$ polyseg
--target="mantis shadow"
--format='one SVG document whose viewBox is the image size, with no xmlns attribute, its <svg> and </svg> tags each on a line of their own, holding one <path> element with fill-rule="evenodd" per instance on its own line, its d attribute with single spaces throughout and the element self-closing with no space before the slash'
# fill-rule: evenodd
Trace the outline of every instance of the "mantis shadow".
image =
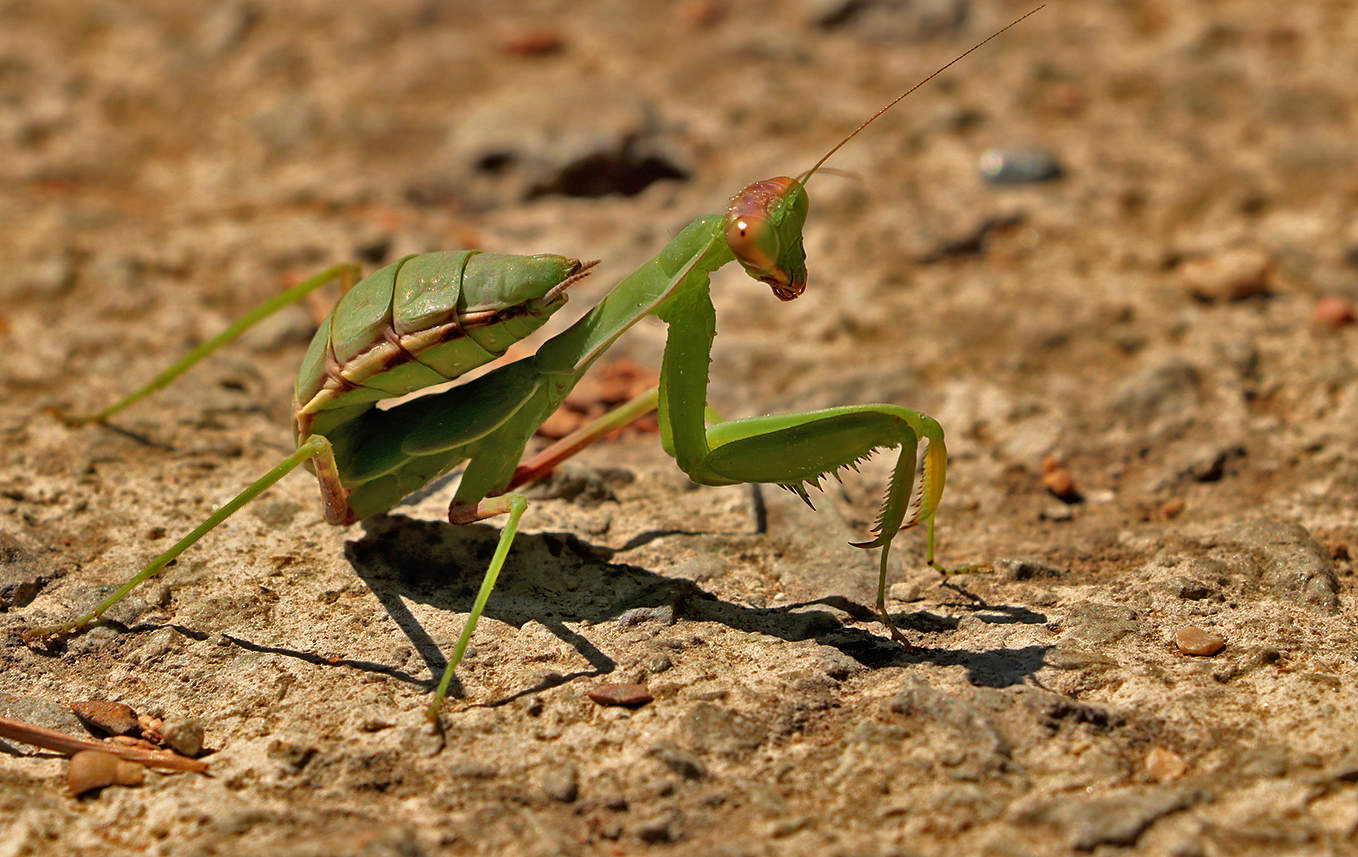
<svg viewBox="0 0 1358 857">
<path fill-rule="evenodd" d="M 924 648 L 906 649 L 878 631 L 875 610 L 839 596 L 777 607 L 755 607 L 724 600 L 688 579 L 668 577 L 638 566 L 612 561 L 619 550 L 589 543 L 571 532 L 520 533 L 483 615 L 519 628 L 534 621 L 580 653 L 590 669 L 548 677 L 532 687 L 488 704 L 495 705 L 577 679 L 611 673 L 618 665 L 584 635 L 568 628 L 567 623 L 625 622 L 640 611 L 655 610 L 652 616 L 720 624 L 738 631 L 759 633 L 789 641 L 811 640 L 837 649 L 870 669 L 924 662 L 965 666 L 974 684 L 997 687 L 1020 683 L 1043 665 L 1046 646 L 978 652 Z M 445 523 L 388 514 L 364 522 L 365 535 L 346 543 L 346 555 L 356 572 L 410 640 L 434 677 L 440 676 L 447 662 L 441 647 L 422 626 L 407 605 L 407 599 L 443 611 L 467 613 L 499 539 L 499 528 L 488 525 L 455 526 Z M 892 617 L 918 635 L 954 629 L 957 620 L 923 610 Z M 977 610 L 986 622 L 1042 623 L 1046 617 L 1022 608 L 996 606 Z M 845 620 L 875 621 L 870 630 L 846 624 Z"/>
</svg>

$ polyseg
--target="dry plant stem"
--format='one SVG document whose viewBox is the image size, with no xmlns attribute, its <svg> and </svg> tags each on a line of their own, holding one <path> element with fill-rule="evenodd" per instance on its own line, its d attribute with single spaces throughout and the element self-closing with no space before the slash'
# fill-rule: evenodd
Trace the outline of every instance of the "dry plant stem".
<svg viewBox="0 0 1358 857">
<path fill-rule="evenodd" d="M 73 736 L 53 730 L 20 721 L 0 717 L 0 737 L 48 749 L 68 756 L 83 750 L 94 750 L 110 754 L 126 760 L 140 763 L 149 767 L 204 773 L 208 770 L 208 763 L 167 751 L 153 751 Z"/>
</svg>

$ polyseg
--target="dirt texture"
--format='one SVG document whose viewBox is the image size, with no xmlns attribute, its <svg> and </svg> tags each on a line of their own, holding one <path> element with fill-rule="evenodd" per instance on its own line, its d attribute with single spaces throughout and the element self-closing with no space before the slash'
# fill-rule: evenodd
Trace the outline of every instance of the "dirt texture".
<svg viewBox="0 0 1358 857">
<path fill-rule="evenodd" d="M 1007 0 L 877 0 L 447 3 L 82 2 L 0 2 L 0 344 L 0 715 L 85 735 L 70 702 L 121 701 L 187 741 L 201 724 L 212 776 L 149 774 L 143 786 L 68 796 L 63 759 L 0 741 L 0 854 L 309 855 L 572 854 L 783 855 L 1333 854 L 1358 852 L 1358 626 L 1352 582 L 1358 545 L 1358 327 L 1350 323 L 1358 289 L 1358 14 L 1349 2 L 1055 3 L 936 79 L 849 144 L 810 185 L 808 292 L 785 304 L 731 266 L 716 276 L 712 405 L 731 417 L 881 400 L 927 411 L 947 429 L 951 460 L 938 534 L 943 563 L 991 563 L 993 571 L 942 578 L 923 564 L 923 533 L 897 538 L 888 606 L 917 649 L 894 644 L 874 614 L 875 556 L 848 546 L 870 523 L 893 458 L 883 455 L 807 509 L 787 491 L 693 487 L 644 431 L 589 449 L 538 489 L 446 712 L 442 739 L 422 732 L 424 707 L 497 539 L 498 524 L 448 525 L 449 482 L 380 517 L 341 530 L 324 524 L 313 477 L 292 474 L 112 611 L 108 622 L 50 649 L 23 644 L 21 631 L 88 607 L 291 450 L 290 387 L 317 318 L 293 306 L 104 427 L 66 428 L 46 407 L 100 408 L 286 285 L 337 260 L 373 266 L 409 253 L 472 246 L 603 260 L 560 315 L 573 318 L 696 216 L 718 210 L 747 182 L 801 171 L 893 95 L 1028 8 Z M 643 322 L 608 356 L 658 368 L 665 327 Z M 635 708 L 601 705 L 605 684 L 644 684 L 653 701 Z"/>
</svg>

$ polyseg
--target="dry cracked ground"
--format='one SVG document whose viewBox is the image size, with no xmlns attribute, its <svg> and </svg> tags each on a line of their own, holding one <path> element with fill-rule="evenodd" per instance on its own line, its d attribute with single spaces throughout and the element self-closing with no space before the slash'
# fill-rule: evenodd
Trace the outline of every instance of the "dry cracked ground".
<svg viewBox="0 0 1358 857">
<path fill-rule="evenodd" d="M 924 565 L 921 533 L 898 538 L 887 607 L 918 648 L 896 645 L 874 617 L 875 557 L 847 545 L 869 524 L 892 458 L 883 455 L 807 509 L 785 491 L 693 487 L 645 431 L 594 447 L 538 489 L 437 739 L 421 732 L 423 706 L 497 537 L 497 524 L 446 524 L 447 483 L 382 517 L 341 530 L 323 523 L 313 479 L 295 473 L 216 531 L 93 630 L 50 648 L 23 644 L 21 630 L 88 606 L 288 452 L 291 380 L 315 324 L 314 307 L 291 307 L 105 427 L 66 428 L 45 409 L 100 407 L 286 284 L 339 259 L 373 266 L 409 253 L 468 246 L 603 259 L 561 315 L 574 317 L 697 215 L 716 210 L 745 182 L 801 171 L 880 104 L 1027 8 L 1009 0 L 873 0 L 451 3 L 0 2 L 0 230 L 5 264 L 0 303 L 0 715 L 82 735 L 69 703 L 103 699 L 204 728 L 212 776 L 149 774 L 143 786 L 69 796 L 63 758 L 0 741 L 0 854 L 369 855 L 502 854 L 901 855 L 1332 854 L 1358 851 L 1354 556 L 1358 551 L 1358 328 L 1350 322 L 1358 290 L 1358 14 L 1348 2 L 1053 3 L 909 98 L 843 149 L 810 188 L 808 293 L 786 305 L 736 271 L 717 275 L 712 402 L 730 416 L 885 400 L 924 410 L 947 427 L 951 460 L 938 537 L 944 563 L 989 563 L 993 570 L 942 579 Z M 642 323 L 606 358 L 656 368 L 666 329 Z M 590 699 L 606 683 L 644 684 L 653 701 L 630 710 Z"/>
</svg>

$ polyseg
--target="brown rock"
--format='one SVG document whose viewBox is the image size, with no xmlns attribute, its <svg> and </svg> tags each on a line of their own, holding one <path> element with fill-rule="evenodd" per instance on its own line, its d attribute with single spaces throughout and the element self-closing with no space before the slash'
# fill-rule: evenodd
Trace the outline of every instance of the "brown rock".
<svg viewBox="0 0 1358 857">
<path fill-rule="evenodd" d="M 627 684 L 620 683 L 601 685 L 588 692 L 589 698 L 599 704 L 635 708 L 652 701 L 653 697 L 645 685 L 641 684 Z"/>
<path fill-rule="evenodd" d="M 565 39 L 560 33 L 550 30 L 540 30 L 528 30 L 512 33 L 504 39 L 503 46 L 505 51 L 512 55 L 523 57 L 537 57 L 559 53 L 565 47 Z"/>
<path fill-rule="evenodd" d="M 1048 455 L 1042 462 L 1042 481 L 1047 490 L 1054 496 L 1069 504 L 1081 500 L 1081 493 L 1076 485 L 1072 475 L 1058 457 L 1054 455 Z"/>
<path fill-rule="evenodd" d="M 1268 292 L 1271 264 L 1269 257 L 1260 250 L 1246 248 L 1218 252 L 1186 261 L 1179 268 L 1180 281 L 1197 298 L 1210 301 L 1225 300 L 1241 300 Z"/>
<path fill-rule="evenodd" d="M 141 735 L 141 727 L 136 711 L 126 704 L 100 700 L 71 703 L 70 708 L 87 727 L 109 735 Z"/>
<path fill-rule="evenodd" d="M 1226 645 L 1226 641 L 1221 637 L 1196 626 L 1186 626 L 1179 629 L 1175 635 L 1175 643 L 1180 652 L 1191 655 L 1204 656 L 1212 656 L 1221 651 Z"/>
<path fill-rule="evenodd" d="M 1313 306 L 1312 317 L 1313 322 L 1317 327 L 1337 329 L 1352 324 L 1357 320 L 1353 304 L 1344 298 L 1333 296 L 1327 296 L 1317 299 Z"/>
</svg>

